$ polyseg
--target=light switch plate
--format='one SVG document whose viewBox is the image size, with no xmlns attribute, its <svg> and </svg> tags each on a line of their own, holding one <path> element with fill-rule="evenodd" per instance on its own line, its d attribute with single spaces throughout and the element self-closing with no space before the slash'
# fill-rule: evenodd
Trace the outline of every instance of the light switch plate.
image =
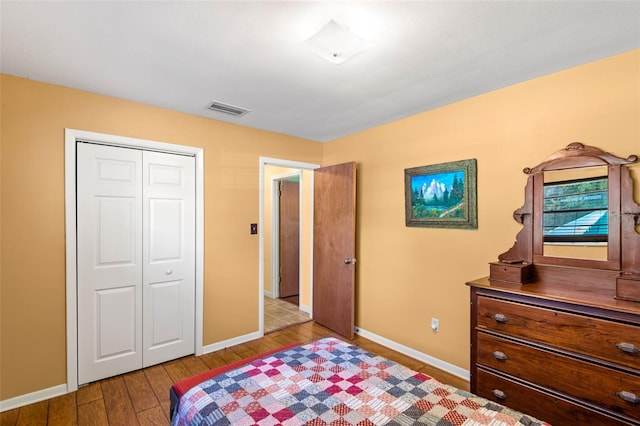
<svg viewBox="0 0 640 426">
<path fill-rule="evenodd" d="M 431 321 L 431 328 L 434 332 L 438 332 L 439 330 L 439 320 L 436 318 L 432 318 Z"/>
</svg>

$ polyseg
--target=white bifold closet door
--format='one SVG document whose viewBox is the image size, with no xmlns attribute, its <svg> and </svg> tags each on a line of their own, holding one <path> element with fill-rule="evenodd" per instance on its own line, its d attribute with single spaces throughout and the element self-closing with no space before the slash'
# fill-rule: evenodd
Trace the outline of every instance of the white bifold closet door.
<svg viewBox="0 0 640 426">
<path fill-rule="evenodd" d="M 195 311 L 195 161 L 193 157 L 86 143 L 77 143 L 77 241 L 78 383 L 82 384 L 145 367 L 194 353 Z"/>
</svg>

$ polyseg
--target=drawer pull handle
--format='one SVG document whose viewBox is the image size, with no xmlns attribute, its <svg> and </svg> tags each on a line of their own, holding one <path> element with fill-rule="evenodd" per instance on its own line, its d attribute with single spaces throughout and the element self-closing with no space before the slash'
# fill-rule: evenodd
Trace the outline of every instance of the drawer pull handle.
<svg viewBox="0 0 640 426">
<path fill-rule="evenodd" d="M 497 399 L 501 400 L 505 400 L 507 399 L 507 395 L 502 391 L 498 389 L 494 389 L 492 392 L 492 393 Z"/>
<path fill-rule="evenodd" d="M 622 392 L 617 392 L 616 395 L 625 401 L 634 404 L 639 404 L 640 402 L 640 397 L 631 392 L 625 391 L 620 391 Z"/>
<path fill-rule="evenodd" d="M 637 347 L 633 344 L 632 344 L 624 342 L 616 344 L 616 348 L 626 353 L 635 354 L 636 354 L 640 353 L 640 348 Z"/>
<path fill-rule="evenodd" d="M 506 323 L 508 322 L 508 318 L 505 315 L 501 314 L 494 314 L 492 317 L 496 322 L 501 323 Z"/>
<path fill-rule="evenodd" d="M 500 351 L 494 351 L 492 354 L 494 357 L 495 358 L 500 361 L 504 361 L 508 360 L 508 356 L 502 352 Z"/>
</svg>

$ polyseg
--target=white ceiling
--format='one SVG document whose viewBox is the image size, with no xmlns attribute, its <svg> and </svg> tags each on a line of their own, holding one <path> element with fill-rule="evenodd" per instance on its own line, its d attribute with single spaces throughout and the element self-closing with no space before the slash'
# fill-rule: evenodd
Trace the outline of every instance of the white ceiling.
<svg viewBox="0 0 640 426">
<path fill-rule="evenodd" d="M 640 47 L 640 1 L 363 1 L 359 2 L 263 1 L 179 1 L 161 2 L 139 1 L 10 1 L 0 2 L 1 46 L 0 69 L 3 73 L 171 109 L 182 112 L 319 141 L 327 141 L 483 93 L 594 60 Z M 326 62 L 303 48 L 302 43 L 332 18 L 376 45 L 339 66 Z M 212 99 L 252 110 L 244 117 L 233 117 L 205 109 Z"/>
</svg>

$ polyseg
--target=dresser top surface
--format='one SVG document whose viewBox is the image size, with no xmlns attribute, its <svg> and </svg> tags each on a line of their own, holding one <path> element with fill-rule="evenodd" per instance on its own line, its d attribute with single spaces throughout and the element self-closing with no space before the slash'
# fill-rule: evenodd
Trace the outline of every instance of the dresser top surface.
<svg viewBox="0 0 640 426">
<path fill-rule="evenodd" d="M 601 288 L 594 289 L 588 287 L 566 284 L 557 284 L 550 282 L 538 280 L 522 284 L 509 283 L 495 280 L 490 280 L 488 276 L 465 283 L 469 286 L 480 289 L 487 289 L 505 293 L 523 295 L 548 300 L 570 303 L 578 305 L 587 306 L 621 312 L 625 312 L 640 315 L 640 302 L 616 299 L 615 296 L 615 289 Z"/>
</svg>

